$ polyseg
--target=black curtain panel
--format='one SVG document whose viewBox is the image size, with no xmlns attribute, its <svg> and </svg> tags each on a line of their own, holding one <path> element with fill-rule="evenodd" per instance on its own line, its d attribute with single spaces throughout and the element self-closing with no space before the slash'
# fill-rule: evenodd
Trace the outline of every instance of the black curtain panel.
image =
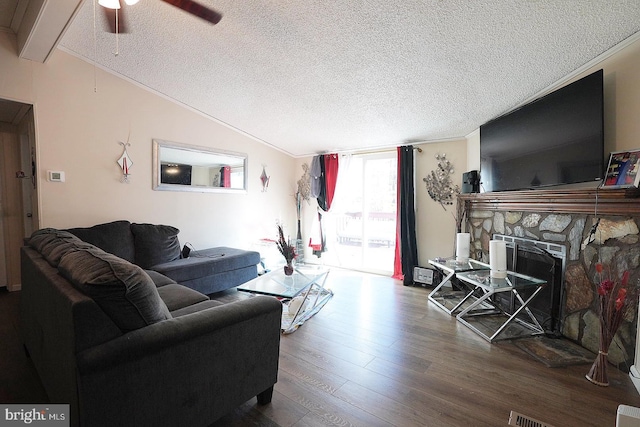
<svg viewBox="0 0 640 427">
<path fill-rule="evenodd" d="M 320 157 L 320 167 L 321 173 L 319 178 L 320 186 L 320 190 L 319 194 L 317 198 L 318 204 L 324 211 L 328 210 L 327 202 L 326 179 L 326 168 L 323 154 Z"/>
<path fill-rule="evenodd" d="M 402 272 L 404 277 L 403 282 L 405 286 L 413 284 L 413 268 L 418 265 L 417 245 L 416 240 L 414 193 L 414 150 L 412 145 L 400 147 L 398 151 L 398 167 L 399 165 L 398 176 L 400 194 L 398 198 L 399 202 L 399 220 Z"/>
<path fill-rule="evenodd" d="M 326 212 L 328 210 L 327 203 L 326 178 L 325 173 L 325 166 L 324 155 L 320 155 L 319 164 L 320 162 L 320 175 L 319 180 L 320 186 L 319 193 L 317 197 L 317 201 L 319 206 L 322 210 Z M 319 250 L 313 250 L 312 253 L 318 257 L 321 257 L 322 253 L 326 251 L 326 236 L 324 228 L 324 224 L 322 220 L 322 212 L 317 212 L 318 217 L 320 233 L 321 247 Z"/>
</svg>

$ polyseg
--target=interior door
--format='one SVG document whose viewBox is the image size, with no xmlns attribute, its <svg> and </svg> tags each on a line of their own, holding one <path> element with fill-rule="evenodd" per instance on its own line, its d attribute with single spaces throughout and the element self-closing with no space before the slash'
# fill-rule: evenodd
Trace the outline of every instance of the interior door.
<svg viewBox="0 0 640 427">
<path fill-rule="evenodd" d="M 29 237 L 34 231 L 38 229 L 38 220 L 37 197 L 35 155 L 35 132 L 33 114 L 33 109 L 31 108 L 19 125 L 21 170 L 26 175 L 22 180 L 22 208 L 24 232 L 24 237 Z"/>
<path fill-rule="evenodd" d="M 3 162 L 0 162 L 0 247 L 2 254 L 0 257 L 0 287 L 7 287 L 7 273 L 6 264 L 5 249 L 4 224 L 4 219 L 3 221 L 5 207 L 4 202 L 3 187 L 4 175 L 3 171 L 4 167 Z M 0 142 L 2 142 L 2 136 L 0 133 Z M 2 149 L 0 146 L 0 152 Z"/>
</svg>

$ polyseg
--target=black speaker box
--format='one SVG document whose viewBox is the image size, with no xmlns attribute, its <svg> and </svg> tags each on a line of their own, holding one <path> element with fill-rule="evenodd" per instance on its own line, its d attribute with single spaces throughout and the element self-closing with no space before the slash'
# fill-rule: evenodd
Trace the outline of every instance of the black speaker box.
<svg viewBox="0 0 640 427">
<path fill-rule="evenodd" d="M 461 192 L 464 193 L 479 193 L 479 174 L 477 170 L 467 172 L 463 173 L 462 181 L 462 185 Z"/>
</svg>

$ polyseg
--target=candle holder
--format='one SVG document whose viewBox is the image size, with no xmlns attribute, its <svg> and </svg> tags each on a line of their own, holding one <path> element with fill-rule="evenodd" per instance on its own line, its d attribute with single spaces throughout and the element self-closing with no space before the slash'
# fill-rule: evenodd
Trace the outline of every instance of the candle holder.
<svg viewBox="0 0 640 427">
<path fill-rule="evenodd" d="M 118 142 L 124 147 L 123 152 L 121 156 L 117 161 L 117 162 L 121 169 L 123 176 L 120 182 L 129 183 L 130 168 L 132 167 L 133 163 L 127 152 L 127 146 L 130 146 L 130 143 Z"/>
<path fill-rule="evenodd" d="M 456 238 L 456 262 L 467 262 L 469 258 L 470 248 L 470 233 L 457 233 Z"/>
<path fill-rule="evenodd" d="M 491 240 L 490 243 L 489 253 L 490 263 L 490 277 L 498 279 L 504 279 L 507 277 L 506 256 L 506 242 L 499 240 Z"/>
</svg>

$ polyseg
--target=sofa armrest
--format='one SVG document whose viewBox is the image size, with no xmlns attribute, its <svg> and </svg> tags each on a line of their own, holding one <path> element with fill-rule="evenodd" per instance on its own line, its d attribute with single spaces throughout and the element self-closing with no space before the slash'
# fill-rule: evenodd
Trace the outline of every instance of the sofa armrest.
<svg viewBox="0 0 640 427">
<path fill-rule="evenodd" d="M 247 335 L 268 333 L 267 328 L 276 329 L 273 325 L 277 323 L 277 333 L 279 338 L 282 307 L 280 302 L 274 298 L 266 297 L 255 297 L 248 299 L 226 304 L 164 321 L 136 330 L 100 345 L 84 350 L 77 355 L 77 365 L 79 373 L 83 375 L 105 370 L 126 362 L 149 357 L 156 353 L 174 349 L 178 345 L 191 341 L 205 339 L 209 335 L 215 344 L 215 335 L 232 325 L 246 323 L 245 327 L 252 331 Z"/>
<path fill-rule="evenodd" d="M 119 337 L 78 354 L 78 385 L 80 408 L 80 425 L 90 425 L 94 427 L 121 425 L 151 426 L 160 425 L 208 425 L 256 395 L 263 403 L 267 401 L 277 380 L 279 359 L 280 329 L 282 307 L 280 302 L 271 297 L 257 297 L 214 307 L 157 323 Z"/>
</svg>

